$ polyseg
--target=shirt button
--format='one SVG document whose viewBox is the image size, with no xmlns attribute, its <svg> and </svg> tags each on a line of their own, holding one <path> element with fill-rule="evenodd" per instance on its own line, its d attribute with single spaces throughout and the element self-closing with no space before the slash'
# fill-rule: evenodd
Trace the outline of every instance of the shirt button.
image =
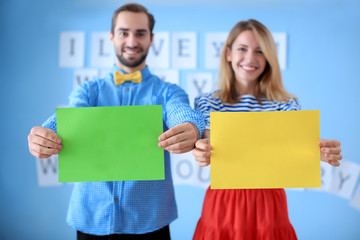
<svg viewBox="0 0 360 240">
<path fill-rule="evenodd" d="M 117 196 L 115 199 L 115 200 L 117 203 L 119 199 L 118 198 Z"/>
<path fill-rule="evenodd" d="M 129 88 L 126 88 L 126 91 L 129 91 Z"/>
</svg>

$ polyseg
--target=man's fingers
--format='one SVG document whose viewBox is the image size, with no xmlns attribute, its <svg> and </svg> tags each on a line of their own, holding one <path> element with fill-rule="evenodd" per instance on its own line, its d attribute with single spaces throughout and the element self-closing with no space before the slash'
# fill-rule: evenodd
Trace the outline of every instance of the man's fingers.
<svg viewBox="0 0 360 240">
<path fill-rule="evenodd" d="M 176 130 L 177 134 L 173 135 L 168 135 L 168 138 L 165 139 L 159 142 L 158 145 L 160 147 L 165 147 L 163 148 L 170 147 L 172 148 L 170 149 L 175 149 L 173 148 L 178 145 L 175 144 L 181 144 L 178 146 L 182 147 L 183 145 L 190 146 L 194 147 L 194 144 L 196 140 L 196 135 L 193 131 L 189 131 L 177 132 Z"/>
<path fill-rule="evenodd" d="M 164 147 L 166 146 L 174 143 L 173 137 L 178 137 L 174 139 L 176 140 L 175 141 L 182 141 L 188 139 L 194 142 L 199 138 L 199 134 L 194 124 L 187 122 L 178 125 L 168 130 L 159 136 L 158 139 L 160 143 L 159 147 Z M 168 140 L 171 139 L 170 143 L 166 140 Z"/>
<path fill-rule="evenodd" d="M 179 125 L 178 125 L 168 130 L 159 136 L 158 139 L 160 141 L 164 141 L 164 140 L 169 138 L 182 132 L 184 132 L 184 130 L 181 124 Z"/>
<path fill-rule="evenodd" d="M 182 142 L 177 142 L 173 144 L 169 145 L 165 147 L 164 148 L 164 149 L 173 153 L 174 150 L 179 150 L 184 151 L 184 149 L 188 149 L 192 150 L 194 146 L 193 144 L 192 144 L 188 141 L 180 141 Z"/>
<path fill-rule="evenodd" d="M 52 156 L 53 155 L 58 154 L 58 150 L 55 152 L 50 154 L 42 153 L 37 152 L 33 150 L 30 150 L 30 153 L 37 158 L 41 159 L 46 158 L 48 158 Z M 53 149 L 52 151 L 54 151 Z"/>
<path fill-rule="evenodd" d="M 41 146 L 36 144 L 31 144 L 33 145 L 29 146 L 29 150 L 31 154 L 38 158 L 48 158 L 53 155 L 59 153 L 59 149 L 49 148 Z"/>
<path fill-rule="evenodd" d="M 62 147 L 61 143 L 61 139 L 57 137 L 56 133 L 50 129 L 42 127 L 33 127 L 30 132 L 28 136 L 28 142 L 29 150 L 31 154 L 38 158 L 48 158 L 54 154 L 58 154 Z"/>
<path fill-rule="evenodd" d="M 61 142 L 61 140 L 56 134 L 53 130 L 43 127 L 33 127 L 30 132 L 29 137 L 30 135 L 42 137 L 43 138 L 48 139 L 48 140 L 58 144 L 62 143 Z"/>
<path fill-rule="evenodd" d="M 181 134 L 172 135 L 171 137 L 166 138 L 166 139 L 159 142 L 158 145 L 160 147 L 167 147 L 174 144 L 184 141 L 186 139 L 183 133 L 179 133 Z"/>
<path fill-rule="evenodd" d="M 37 158 L 41 159 L 50 158 L 51 156 L 52 155 L 41 154 L 31 151 L 30 152 L 31 154 Z"/>
<path fill-rule="evenodd" d="M 59 144 L 46 138 L 42 137 L 38 135 L 29 135 L 28 138 L 30 144 L 38 145 L 45 148 L 60 149 L 62 148 L 62 145 Z"/>
<path fill-rule="evenodd" d="M 166 150 L 170 152 L 170 153 L 177 154 L 185 153 L 190 151 L 194 148 L 191 146 L 190 148 L 190 146 L 185 148 L 179 149 L 164 149 Z"/>
</svg>

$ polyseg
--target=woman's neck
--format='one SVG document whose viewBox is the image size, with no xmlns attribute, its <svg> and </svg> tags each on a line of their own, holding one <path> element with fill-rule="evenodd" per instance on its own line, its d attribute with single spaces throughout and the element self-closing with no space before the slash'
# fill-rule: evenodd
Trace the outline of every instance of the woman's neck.
<svg viewBox="0 0 360 240">
<path fill-rule="evenodd" d="M 236 82 L 236 89 L 237 95 L 241 96 L 242 95 L 250 95 L 255 96 L 256 90 L 256 83 L 242 83 Z"/>
</svg>

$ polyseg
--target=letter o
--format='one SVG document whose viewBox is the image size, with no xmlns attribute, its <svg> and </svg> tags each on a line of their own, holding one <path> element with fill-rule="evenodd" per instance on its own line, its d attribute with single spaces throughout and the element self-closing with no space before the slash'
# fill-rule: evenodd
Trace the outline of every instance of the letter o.
<svg viewBox="0 0 360 240">
<path fill-rule="evenodd" d="M 190 178 L 193 172 L 193 170 L 192 166 L 189 162 L 185 160 L 182 160 L 178 162 L 176 166 L 176 172 L 180 178 L 186 179 Z M 188 172 L 187 174 L 183 174 L 181 170 L 182 166 L 188 166 Z"/>
</svg>

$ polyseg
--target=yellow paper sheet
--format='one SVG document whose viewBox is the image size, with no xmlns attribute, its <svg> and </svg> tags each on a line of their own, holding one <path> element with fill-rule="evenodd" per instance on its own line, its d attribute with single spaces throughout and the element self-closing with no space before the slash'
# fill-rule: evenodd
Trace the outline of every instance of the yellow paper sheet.
<svg viewBox="0 0 360 240">
<path fill-rule="evenodd" d="M 248 112 L 210 112 L 211 144 L 213 148 L 211 159 L 211 189 L 217 189 L 287 188 L 304 188 L 321 187 L 320 160 L 320 150 L 317 144 L 320 138 L 319 110 L 309 110 L 305 111 Z"/>
</svg>

